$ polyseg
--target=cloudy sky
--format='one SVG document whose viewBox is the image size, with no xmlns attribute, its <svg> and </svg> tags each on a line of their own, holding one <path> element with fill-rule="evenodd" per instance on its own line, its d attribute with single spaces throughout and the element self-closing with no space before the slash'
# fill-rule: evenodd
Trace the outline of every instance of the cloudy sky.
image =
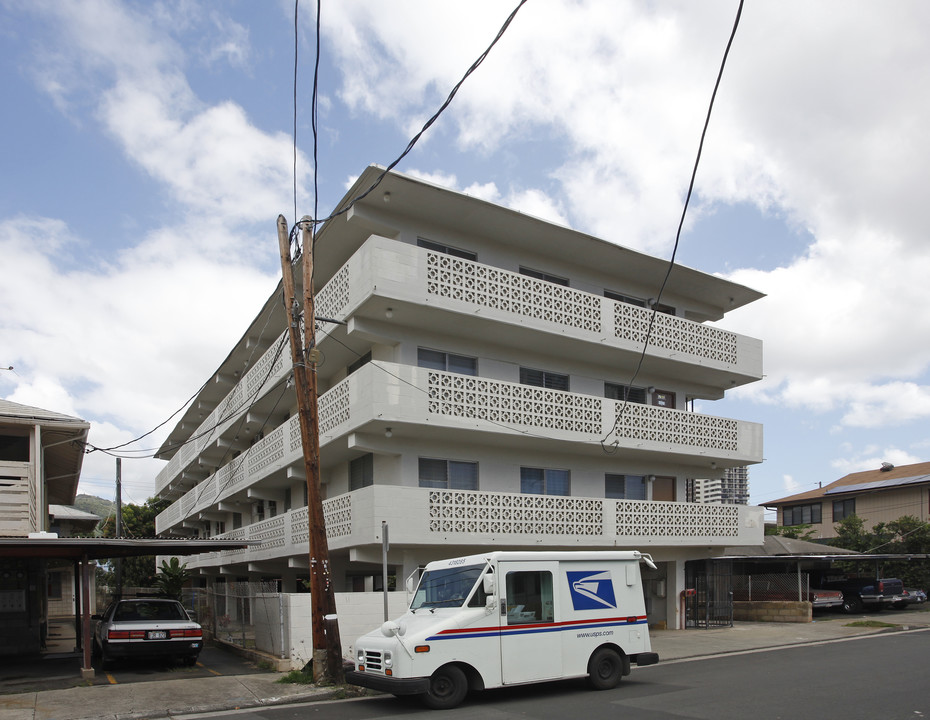
<svg viewBox="0 0 930 720">
<path fill-rule="evenodd" d="M 278 281 L 275 216 L 294 218 L 293 174 L 294 2 L 0 0 L 0 259 L 0 368 L 0 397 L 85 418 L 93 423 L 90 442 L 102 448 L 132 439 L 168 419 L 215 369 Z M 698 411 L 764 423 L 766 462 L 749 470 L 753 503 L 765 502 L 888 461 L 899 464 L 930 460 L 930 252 L 925 219 L 930 117 L 930 3 L 785 0 L 746 3 L 717 99 L 677 260 L 763 291 L 768 297 L 727 317 L 720 325 L 764 340 L 766 379 Z M 670 255 L 712 87 L 738 7 L 738 1 L 528 0 L 491 54 L 399 169 L 665 258 Z M 517 1 L 323 0 L 319 112 L 319 213 L 325 215 L 368 163 L 391 163 L 495 35 Z M 299 5 L 297 215 L 312 214 L 311 100 L 315 2 Z M 139 459 L 123 461 L 124 500 L 141 503 L 151 494 L 160 462 L 142 457 L 164 438 L 162 429 L 137 445 Z M 99 452 L 88 455 L 80 491 L 112 498 L 115 460 Z"/>
</svg>

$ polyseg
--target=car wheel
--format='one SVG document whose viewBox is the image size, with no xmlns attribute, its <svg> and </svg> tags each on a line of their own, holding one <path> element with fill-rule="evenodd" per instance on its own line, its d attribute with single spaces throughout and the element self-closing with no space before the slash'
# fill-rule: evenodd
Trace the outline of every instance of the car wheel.
<svg viewBox="0 0 930 720">
<path fill-rule="evenodd" d="M 183 665 L 188 666 L 193 666 L 196 664 L 198 657 L 196 656 L 187 656 L 182 659 Z"/>
<path fill-rule="evenodd" d="M 112 668 L 113 663 L 112 659 L 105 648 L 101 647 L 100 652 L 100 657 L 101 669 L 105 671 Z"/>
<path fill-rule="evenodd" d="M 590 685 L 598 690 L 604 690 L 611 689 L 617 686 L 621 680 L 623 671 L 623 661 L 617 652 L 608 648 L 601 648 L 592 655 L 588 665 L 589 674 L 588 679 Z"/>
<path fill-rule="evenodd" d="M 843 601 L 843 609 L 845 613 L 852 614 L 861 613 L 863 610 L 863 604 L 858 595 L 848 595 L 844 594 Z"/>
<path fill-rule="evenodd" d="M 436 670 L 431 677 L 428 692 L 422 696 L 424 704 L 428 707 L 434 709 L 450 709 L 455 707 L 463 701 L 467 693 L 468 687 L 464 672 L 455 665 L 446 665 Z"/>
</svg>

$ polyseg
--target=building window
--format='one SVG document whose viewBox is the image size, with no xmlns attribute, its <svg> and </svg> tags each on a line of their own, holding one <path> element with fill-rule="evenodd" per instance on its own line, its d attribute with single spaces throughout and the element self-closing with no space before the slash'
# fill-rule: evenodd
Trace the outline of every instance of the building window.
<svg viewBox="0 0 930 720">
<path fill-rule="evenodd" d="M 0 435 L 0 461 L 7 462 L 30 462 L 29 438 L 24 436 Z"/>
<path fill-rule="evenodd" d="M 645 308 L 647 304 L 645 299 L 629 296 L 616 292 L 608 290 L 604 290 L 604 296 L 610 299 L 632 305 Z"/>
<path fill-rule="evenodd" d="M 478 490 L 478 463 L 429 458 L 419 458 L 419 486 L 427 488 L 437 488 L 459 490 Z"/>
<path fill-rule="evenodd" d="M 605 498 L 618 499 L 623 499 L 646 500 L 646 481 L 645 476 L 613 474 L 609 473 L 605 475 Z"/>
<path fill-rule="evenodd" d="M 617 400 L 621 401 L 626 400 L 633 403 L 644 404 L 647 402 L 647 395 L 646 388 L 632 386 L 614 383 L 605 382 L 605 397 L 609 399 Z"/>
<path fill-rule="evenodd" d="M 271 518 L 275 517 L 277 514 L 277 502 L 274 500 L 268 500 L 268 517 Z"/>
<path fill-rule="evenodd" d="M 225 521 L 217 521 L 215 524 L 215 535 L 220 536 L 218 535 L 222 535 L 226 532 L 225 529 Z"/>
<path fill-rule="evenodd" d="M 569 279 L 524 267 L 519 267 L 519 273 L 526 276 L 567 287 L 569 286 Z"/>
<path fill-rule="evenodd" d="M 506 574 L 507 623 L 515 625 L 520 625 L 532 622 L 553 622 L 554 618 L 553 598 L 554 598 L 552 573 L 548 571 L 511 571 Z"/>
<path fill-rule="evenodd" d="M 242 514 L 239 512 L 232 512 L 233 524 L 233 530 L 238 529 L 242 527 Z"/>
<path fill-rule="evenodd" d="M 842 500 L 833 501 L 833 521 L 838 522 L 855 514 L 855 497 Z"/>
<path fill-rule="evenodd" d="M 426 368 L 474 376 L 477 376 L 477 359 L 472 357 L 464 356 L 423 348 L 418 348 L 418 366 Z"/>
<path fill-rule="evenodd" d="M 62 572 L 58 571 L 49 571 L 47 577 L 47 598 L 50 600 L 62 600 Z"/>
<path fill-rule="evenodd" d="M 283 506 L 284 513 L 290 511 L 292 507 L 292 491 L 290 487 L 284 489 L 284 508 Z"/>
<path fill-rule="evenodd" d="M 370 351 L 361 356 L 354 362 L 348 366 L 347 371 L 347 377 L 371 361 L 372 357 Z"/>
<path fill-rule="evenodd" d="M 569 376 L 566 374 L 557 373 L 522 367 L 520 369 L 520 383 L 540 387 L 551 389 L 569 391 Z"/>
<path fill-rule="evenodd" d="M 568 470 L 521 467 L 521 493 L 528 494 L 536 494 L 566 496 L 570 495 L 570 474 Z"/>
<path fill-rule="evenodd" d="M 674 307 L 663 303 L 654 303 L 650 305 L 648 300 L 626 295 L 609 290 L 604 290 L 604 296 L 610 299 L 644 308 L 651 307 L 658 312 L 671 315 L 675 315 L 676 311 Z"/>
<path fill-rule="evenodd" d="M 820 524 L 822 521 L 821 503 L 806 505 L 800 505 L 783 508 L 783 526 L 790 526 L 806 524 Z"/>
<path fill-rule="evenodd" d="M 419 247 L 437 252 L 446 254 L 472 261 L 477 260 L 477 254 L 470 251 L 463 250 L 422 238 L 418 238 L 417 243 Z"/>
<path fill-rule="evenodd" d="M 350 461 L 349 468 L 350 491 L 373 485 L 373 454 L 369 453 Z"/>
<path fill-rule="evenodd" d="M 676 408 L 676 394 L 672 392 L 664 390 L 657 390 L 653 391 L 652 404 L 661 407 Z"/>
<path fill-rule="evenodd" d="M 257 502 L 254 507 L 254 512 L 255 522 L 262 522 L 265 518 L 265 510 L 263 502 Z"/>
</svg>

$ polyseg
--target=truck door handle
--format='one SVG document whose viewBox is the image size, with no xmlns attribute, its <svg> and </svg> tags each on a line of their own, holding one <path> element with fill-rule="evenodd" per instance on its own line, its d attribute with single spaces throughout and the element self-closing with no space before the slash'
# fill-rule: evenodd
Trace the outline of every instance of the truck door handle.
<svg viewBox="0 0 930 720">
<path fill-rule="evenodd" d="M 502 598 L 500 601 L 500 614 L 501 616 L 505 616 L 507 614 L 506 609 L 506 599 Z"/>
</svg>

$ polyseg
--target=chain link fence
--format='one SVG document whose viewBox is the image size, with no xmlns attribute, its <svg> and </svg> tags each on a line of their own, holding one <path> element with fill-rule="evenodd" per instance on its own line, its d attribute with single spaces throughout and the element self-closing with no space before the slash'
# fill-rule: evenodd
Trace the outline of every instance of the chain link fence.
<svg viewBox="0 0 930 720">
<path fill-rule="evenodd" d="M 808 573 L 758 573 L 760 574 L 733 575 L 733 600 L 738 601 L 805 601 L 809 600 L 810 582 Z"/>
</svg>

